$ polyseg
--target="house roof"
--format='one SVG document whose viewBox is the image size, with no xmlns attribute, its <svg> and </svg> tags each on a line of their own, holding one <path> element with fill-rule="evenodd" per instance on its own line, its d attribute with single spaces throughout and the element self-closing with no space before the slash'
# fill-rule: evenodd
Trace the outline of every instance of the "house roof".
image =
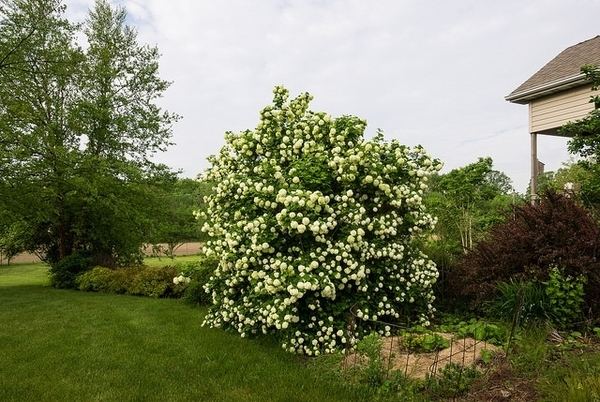
<svg viewBox="0 0 600 402">
<path fill-rule="evenodd" d="M 585 77 L 580 70 L 583 65 L 596 65 L 600 66 L 600 35 L 572 46 L 564 50 L 554 58 L 507 96 L 505 98 L 506 100 L 517 103 L 527 103 L 531 100 L 545 95 L 577 86 L 585 83 Z"/>
</svg>

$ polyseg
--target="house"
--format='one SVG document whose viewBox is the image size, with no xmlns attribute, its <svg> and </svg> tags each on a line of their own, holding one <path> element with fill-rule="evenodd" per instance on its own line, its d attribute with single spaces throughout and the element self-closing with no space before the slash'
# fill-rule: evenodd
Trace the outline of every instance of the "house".
<svg viewBox="0 0 600 402">
<path fill-rule="evenodd" d="M 581 67 L 585 65 L 593 65 L 600 66 L 600 35 L 567 48 L 550 61 L 507 96 L 506 100 L 515 103 L 529 105 L 529 131 L 531 139 L 531 189 L 532 203 L 536 200 L 537 177 L 540 173 L 541 164 L 537 157 L 537 140 L 538 134 L 560 136 L 558 129 L 566 123 L 581 119 L 594 109 L 594 103 L 590 103 L 590 97 L 594 94 L 591 90 L 591 85 L 581 72 Z"/>
</svg>

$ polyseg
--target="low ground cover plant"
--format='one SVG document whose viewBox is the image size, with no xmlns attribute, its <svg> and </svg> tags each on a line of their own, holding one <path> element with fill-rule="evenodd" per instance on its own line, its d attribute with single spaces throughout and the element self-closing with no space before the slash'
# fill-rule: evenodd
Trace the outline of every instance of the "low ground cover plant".
<svg viewBox="0 0 600 402">
<path fill-rule="evenodd" d="M 385 142 L 381 133 L 371 140 L 364 139 L 366 122 L 354 116 L 331 117 L 327 114 L 308 110 L 311 95 L 303 94 L 290 101 L 287 89 L 276 87 L 273 104 L 263 109 L 257 129 L 226 134 L 226 144 L 212 162 L 205 178 L 217 184 L 208 200 L 204 229 L 210 238 L 205 247 L 206 256 L 217 258 L 218 266 L 206 287 L 212 299 L 212 305 L 205 319 L 205 325 L 233 330 L 244 336 L 260 333 L 276 333 L 287 351 L 311 355 L 330 352 L 367 334 L 372 320 L 394 320 L 410 316 L 426 325 L 434 311 L 432 287 L 438 274 L 434 263 L 420 251 L 415 240 L 432 227 L 436 220 L 424 210 L 423 199 L 429 176 L 441 167 L 440 163 L 428 156 L 422 147 L 409 148 L 395 141 Z M 350 332 L 346 326 L 352 310 L 358 318 Z"/>
<path fill-rule="evenodd" d="M 481 376 L 481 372 L 476 367 L 470 366 L 462 366 L 456 363 L 450 363 L 442 368 L 435 376 L 429 376 L 423 386 L 426 395 L 432 398 L 442 400 L 449 398 L 454 399 L 467 393 L 472 383 Z"/>
<path fill-rule="evenodd" d="M 427 353 L 437 351 L 446 348 L 450 345 L 450 342 L 442 336 L 433 332 L 428 331 L 426 332 L 406 332 L 401 334 L 401 342 L 404 348 L 411 352 L 418 353 L 423 352 Z"/>
<path fill-rule="evenodd" d="M 509 334 L 508 324 L 501 322 L 491 322 L 487 320 L 479 318 L 472 318 L 467 321 L 463 321 L 458 317 L 452 317 L 442 324 L 436 326 L 437 331 L 454 333 L 462 337 L 471 337 L 476 340 L 489 342 L 495 345 L 503 345 L 507 339 Z"/>
</svg>

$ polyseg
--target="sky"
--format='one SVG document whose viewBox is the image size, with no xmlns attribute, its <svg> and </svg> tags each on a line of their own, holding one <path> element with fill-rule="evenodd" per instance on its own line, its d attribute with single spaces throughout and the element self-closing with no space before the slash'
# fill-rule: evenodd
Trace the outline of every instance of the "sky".
<svg viewBox="0 0 600 402">
<path fill-rule="evenodd" d="M 281 83 L 294 95 L 308 90 L 314 97 L 311 109 L 335 115 L 353 114 L 368 120 L 367 138 L 381 128 L 388 139 L 397 139 L 408 145 L 422 144 L 431 154 L 444 162 L 445 171 L 476 161 L 478 157 L 492 156 L 496 168 L 510 176 L 517 191 L 524 192 L 528 184 L 530 169 L 527 106 L 505 102 L 504 97 L 565 48 L 600 34 L 597 18 L 600 13 L 600 0 L 559 1 L 547 0 L 466 1 L 340 0 L 112 0 L 128 10 L 128 22 L 138 30 L 140 42 L 158 46 L 162 55 L 160 67 L 161 76 L 173 83 L 161 101 L 161 106 L 184 117 L 173 128 L 174 146 L 156 159 L 182 171 L 183 176 L 194 177 L 208 167 L 207 157 L 217 152 L 224 143 L 224 132 L 254 129 L 258 122 L 259 111 L 272 100 L 272 88 Z M 548 170 L 555 170 L 570 159 L 564 137 L 538 136 L 538 156 Z M 68 12 L 73 19 L 82 21 L 93 0 L 67 0 Z"/>
</svg>

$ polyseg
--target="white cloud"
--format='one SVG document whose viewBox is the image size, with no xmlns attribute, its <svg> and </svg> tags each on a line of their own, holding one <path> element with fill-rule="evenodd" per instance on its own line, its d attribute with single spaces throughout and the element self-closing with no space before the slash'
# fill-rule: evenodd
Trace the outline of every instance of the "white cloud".
<svg viewBox="0 0 600 402">
<path fill-rule="evenodd" d="M 529 141 L 526 106 L 509 104 L 502 98 L 564 48 L 596 35 L 596 16 L 600 14 L 600 3 L 591 0 L 578 2 L 576 7 L 569 1 L 511 1 L 495 2 L 469 1 L 438 2 L 406 1 L 279 1 L 123 0 L 132 21 L 139 31 L 141 40 L 158 45 L 163 55 L 161 69 L 163 77 L 174 82 L 164 99 L 164 105 L 185 118 L 175 127 L 176 146 L 158 158 L 192 177 L 206 167 L 206 157 L 220 149 L 225 131 L 252 128 L 257 122 L 259 110 L 269 102 L 273 85 L 283 83 L 295 93 L 308 90 L 316 97 L 312 108 L 338 114 L 355 114 L 368 120 L 370 133 L 381 127 L 390 138 L 398 138 L 409 144 L 421 143 L 450 168 L 461 166 L 481 156 L 492 156 L 498 168 L 510 174 L 519 190 L 525 190 L 529 174 Z M 568 158 L 565 139 L 540 137 L 539 156 L 549 169 L 555 169 Z M 66 3 L 79 15 L 92 1 L 72 0 Z"/>
</svg>

